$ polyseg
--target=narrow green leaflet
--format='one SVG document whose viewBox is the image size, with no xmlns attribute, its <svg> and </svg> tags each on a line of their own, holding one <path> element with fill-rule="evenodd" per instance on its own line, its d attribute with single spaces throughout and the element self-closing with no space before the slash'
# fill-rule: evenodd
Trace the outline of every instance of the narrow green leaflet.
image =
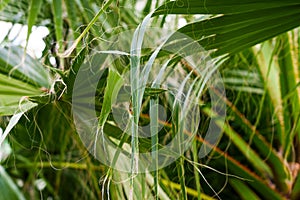
<svg viewBox="0 0 300 200">
<path fill-rule="evenodd" d="M 11 178 L 6 172 L 2 166 L 0 166 L 0 189 L 1 187 L 0 199 L 19 200 L 25 200 L 25 198 Z"/>
<path fill-rule="evenodd" d="M 296 6 L 300 4 L 298 0 L 285 0 L 287 1 L 275 0 L 272 1 L 268 0 L 259 0 L 261 1 L 253 0 L 246 0 L 242 1 L 238 0 L 226 0 L 228 1 L 220 0 L 177 0 L 175 1 L 171 1 L 159 7 L 153 15 L 164 14 L 234 14 L 253 11 L 259 10 L 263 10 L 269 8 L 280 8 L 284 6 Z"/>
<path fill-rule="evenodd" d="M 31 30 L 36 21 L 38 15 L 40 11 L 40 10 L 43 0 L 31 0 L 31 1 L 29 9 L 29 13 L 27 21 L 28 29 L 26 41 L 26 47 L 27 47 L 30 34 L 31 34 Z"/>
<path fill-rule="evenodd" d="M 10 119 L 10 121 L 3 134 L 1 135 L 0 136 L 0 146 L 1 146 L 3 142 L 9 133 L 12 129 L 18 122 L 24 113 L 25 112 L 21 112 L 16 114 Z"/>
<path fill-rule="evenodd" d="M 239 180 L 235 179 L 230 179 L 229 184 L 230 182 L 230 184 L 237 192 L 242 200 L 249 200 L 247 199 L 255 200 L 259 200 L 260 198 L 243 182 Z"/>
<path fill-rule="evenodd" d="M 76 1 L 72 0 L 68 0 L 70 1 L 64 1 L 65 6 L 66 6 L 68 17 L 70 24 L 71 30 L 72 28 L 72 33 L 71 33 L 74 39 L 75 38 L 79 36 L 79 35 L 78 31 L 77 33 L 76 31 L 78 27 L 77 26 L 76 16 L 78 15 L 76 5 Z"/>
<path fill-rule="evenodd" d="M 99 126 L 103 127 L 107 119 L 109 114 L 111 111 L 112 104 L 117 100 L 116 98 L 119 91 L 123 83 L 123 81 L 121 77 L 117 72 L 110 68 L 109 73 L 107 80 L 107 85 L 105 90 L 103 103 L 99 119 Z"/>
<path fill-rule="evenodd" d="M 222 1 L 222 0 L 179 0 L 166 3 L 157 9 L 153 16 L 165 14 L 210 14 L 213 16 L 208 19 L 189 24 L 178 30 L 180 32 L 185 34 L 198 41 L 198 43 L 206 49 L 215 51 L 213 55 L 216 56 L 229 53 L 235 53 L 271 38 L 299 26 L 300 24 L 300 2 L 296 0 L 281 1 L 277 0 L 273 1 L 265 0 L 258 1 L 254 0 L 239 1 L 235 0 Z"/>
<path fill-rule="evenodd" d="M 62 0 L 53 0 L 52 8 L 53 12 L 53 15 L 54 19 L 53 19 L 55 27 L 55 33 L 56 39 L 58 43 L 59 47 L 59 53 L 61 53 L 63 49 L 63 21 L 62 14 L 63 16 L 62 4 Z"/>
<path fill-rule="evenodd" d="M 146 87 L 144 92 L 144 96 L 146 97 L 148 96 L 153 97 L 151 96 L 155 97 L 155 96 L 167 91 L 167 90 L 160 88 L 154 88 Z"/>
<path fill-rule="evenodd" d="M 293 187 L 292 194 L 291 193 L 292 200 L 296 200 L 300 198 L 300 174 L 298 171 L 298 174 L 296 178 L 295 178 L 296 180 Z"/>
</svg>

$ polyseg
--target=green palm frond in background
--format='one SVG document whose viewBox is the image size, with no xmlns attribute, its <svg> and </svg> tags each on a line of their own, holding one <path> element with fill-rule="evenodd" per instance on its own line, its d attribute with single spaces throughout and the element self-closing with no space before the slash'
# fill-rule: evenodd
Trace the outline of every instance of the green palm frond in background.
<svg viewBox="0 0 300 200">
<path fill-rule="evenodd" d="M 6 159 L 1 158 L 3 144 L 0 149 L 0 199 L 36 199 L 40 198 L 67 199 L 168 199 L 287 199 L 296 200 L 300 198 L 300 66 L 300 3 L 296 0 L 243 0 L 204 0 L 145 1 L 140 12 L 134 10 L 139 1 L 59 0 L 48 1 L 44 0 L 21 1 L 5 0 L 0 2 L 0 20 L 8 22 L 26 25 L 30 28 L 40 25 L 48 27 L 49 34 L 45 39 L 46 46 L 41 59 L 35 59 L 25 53 L 24 48 L 13 46 L 11 41 L 6 36 L 0 50 L 0 123 L 4 133 L 9 133 L 4 142 L 9 142 L 12 151 Z M 216 121 L 224 133 L 218 144 L 208 156 L 200 159 L 197 154 L 202 144 L 211 145 L 200 136 L 210 121 L 201 118 L 200 128 L 191 149 L 174 163 L 153 173 L 139 174 L 129 181 L 125 181 L 133 174 L 120 172 L 101 164 L 87 151 L 76 132 L 71 111 L 73 86 L 77 73 L 88 54 L 102 41 L 119 32 L 137 27 L 151 11 L 155 11 L 152 15 L 153 26 L 169 28 L 185 34 L 197 41 L 204 48 L 209 51 L 214 59 L 222 59 L 219 69 L 223 77 L 227 97 L 222 98 L 228 109 L 224 127 L 221 121 Z M 129 58 L 124 58 L 126 65 L 116 62 L 114 69 L 105 70 L 97 87 L 98 96 L 97 109 L 101 122 L 102 131 L 121 147 L 127 149 L 134 146 L 134 150 L 147 151 L 152 148 L 159 148 L 159 140 L 168 140 L 168 132 L 174 129 L 174 122 L 163 122 L 165 138 L 148 138 L 135 141 L 128 137 L 112 122 L 110 101 L 113 90 L 112 85 L 119 84 L 118 79 L 129 69 Z M 145 88 L 146 97 L 151 99 L 141 106 L 145 110 L 155 103 L 153 91 L 157 90 Z M 217 117 L 208 104 L 204 104 L 201 108 L 201 113 L 208 118 Z M 161 60 L 176 64 L 181 61 L 170 59 L 169 55 L 164 52 L 156 57 Z M 176 22 L 181 18 L 189 23 L 177 30 Z M 174 15 L 174 27 L 166 22 Z M 149 115 L 143 115 L 143 120 L 149 123 Z M 152 53 L 146 52 L 148 58 L 155 53 L 155 48 Z M 56 61 L 54 65 L 49 61 L 53 56 Z M 185 68 L 187 74 L 192 70 Z M 150 118 L 158 113 L 152 112 Z M 30 30 L 27 36 L 27 43 L 30 35 Z M 159 95 L 165 93 L 159 89 Z M 159 124 L 158 120 L 150 123 Z"/>
</svg>

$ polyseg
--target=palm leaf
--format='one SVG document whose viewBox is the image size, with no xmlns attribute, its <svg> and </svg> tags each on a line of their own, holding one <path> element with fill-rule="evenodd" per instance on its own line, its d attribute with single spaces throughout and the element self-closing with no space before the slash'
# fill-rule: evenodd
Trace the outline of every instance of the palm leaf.
<svg viewBox="0 0 300 200">
<path fill-rule="evenodd" d="M 15 46 L 8 48 L 0 48 L 0 73 L 5 75 L 10 76 L 28 83 L 35 86 L 49 88 L 51 84 L 51 80 L 49 72 L 42 66 L 40 62 L 25 54 L 22 48 Z"/>
<path fill-rule="evenodd" d="M 45 90 L 49 89 L 50 87 L 51 80 L 49 72 L 38 62 L 29 56 L 25 54 L 20 48 L 16 47 L 12 47 L 8 48 L 4 48 L 0 49 L 0 82 L 1 86 L 0 93 L 0 115 L 11 115 L 17 112 L 29 110 L 37 104 L 30 102 L 28 97 L 35 96 L 43 94 Z"/>
<path fill-rule="evenodd" d="M 235 0 L 224 1 L 218 0 L 180 0 L 168 2 L 157 9 L 153 16 L 165 14 L 209 14 L 213 17 L 201 21 L 189 24 L 177 31 L 183 33 L 196 40 L 206 49 L 215 51 L 213 55 L 216 56 L 229 53 L 232 54 L 271 38 L 299 26 L 300 24 L 300 3 L 296 0 L 281 1 L 277 0 L 273 1 L 265 0 L 260 1 L 252 0 L 241 1 Z"/>
</svg>

